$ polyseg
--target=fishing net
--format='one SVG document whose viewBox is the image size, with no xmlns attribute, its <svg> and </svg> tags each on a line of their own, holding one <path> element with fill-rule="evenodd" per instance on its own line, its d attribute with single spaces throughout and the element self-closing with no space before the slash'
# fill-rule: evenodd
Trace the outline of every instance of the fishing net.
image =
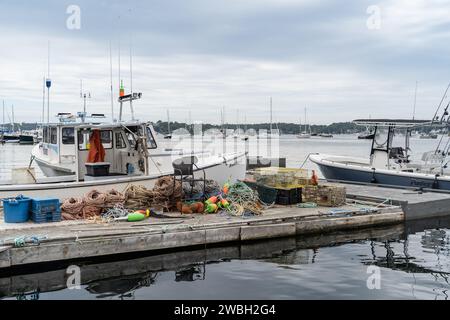
<svg viewBox="0 0 450 320">
<path fill-rule="evenodd" d="M 237 182 L 231 186 L 227 195 L 227 199 L 230 203 L 230 214 L 237 216 L 241 216 L 246 213 L 250 213 L 256 215 L 261 215 L 263 207 L 261 204 L 258 194 L 244 183 L 242 182 Z"/>
</svg>

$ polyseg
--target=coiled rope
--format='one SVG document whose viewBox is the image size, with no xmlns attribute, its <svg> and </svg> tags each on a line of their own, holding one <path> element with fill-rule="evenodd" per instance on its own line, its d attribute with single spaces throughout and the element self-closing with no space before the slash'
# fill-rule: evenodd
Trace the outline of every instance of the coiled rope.
<svg viewBox="0 0 450 320">
<path fill-rule="evenodd" d="M 125 195 L 121 193 L 114 189 L 111 190 L 110 190 L 106 193 L 105 206 L 108 207 L 114 207 L 117 205 L 123 205 L 125 201 Z"/>
<path fill-rule="evenodd" d="M 83 198 L 71 198 L 64 200 L 61 206 L 62 213 L 62 217 L 66 220 L 73 220 L 82 219 L 83 217 L 83 209 L 85 205 Z"/>
<path fill-rule="evenodd" d="M 84 197 L 85 206 L 83 209 L 83 216 L 85 219 L 88 218 L 92 218 L 100 215 L 105 205 L 107 196 L 105 196 L 107 195 L 96 190 L 92 190 Z"/>
<path fill-rule="evenodd" d="M 230 187 L 227 197 L 227 199 L 230 203 L 229 214 L 236 216 L 244 216 L 247 212 L 255 215 L 262 215 L 262 206 L 258 194 L 249 187 L 243 182 L 237 182 Z"/>
<path fill-rule="evenodd" d="M 142 208 L 146 208 L 151 206 L 153 202 L 154 194 L 152 190 L 149 190 L 142 186 L 129 185 L 125 191 L 125 208 L 132 210 Z"/>
</svg>

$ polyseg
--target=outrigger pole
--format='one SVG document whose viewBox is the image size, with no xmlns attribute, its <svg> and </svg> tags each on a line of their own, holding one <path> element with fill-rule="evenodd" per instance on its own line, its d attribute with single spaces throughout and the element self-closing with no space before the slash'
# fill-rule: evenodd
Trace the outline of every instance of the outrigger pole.
<svg viewBox="0 0 450 320">
<path fill-rule="evenodd" d="M 436 119 L 438 113 L 440 109 L 443 102 L 447 96 L 447 93 L 450 87 L 450 82 L 449 85 L 448 85 L 442 98 L 434 115 L 432 119 L 432 121 L 433 123 Z"/>
</svg>

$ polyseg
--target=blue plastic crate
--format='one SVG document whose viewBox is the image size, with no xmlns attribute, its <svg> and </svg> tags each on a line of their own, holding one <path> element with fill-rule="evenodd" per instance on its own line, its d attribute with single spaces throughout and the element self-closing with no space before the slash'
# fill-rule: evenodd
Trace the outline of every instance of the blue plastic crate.
<svg viewBox="0 0 450 320">
<path fill-rule="evenodd" d="M 4 219 L 6 223 L 23 223 L 28 221 L 30 217 L 30 211 L 31 199 L 21 195 L 15 198 L 3 199 Z"/>
<path fill-rule="evenodd" d="M 61 214 L 60 203 L 59 199 L 33 199 L 31 206 L 32 216 L 32 220 L 36 223 L 57 222 L 61 221 Z"/>
<path fill-rule="evenodd" d="M 58 212 L 40 213 L 32 213 L 32 220 L 36 223 L 43 223 L 56 222 L 60 222 L 61 220 L 61 213 L 59 210 Z"/>
<path fill-rule="evenodd" d="M 59 210 L 60 210 L 60 203 L 59 199 L 52 199 L 48 198 L 48 199 L 35 198 L 32 200 L 31 211 L 33 212 L 40 213 L 44 213 L 55 212 Z"/>
</svg>

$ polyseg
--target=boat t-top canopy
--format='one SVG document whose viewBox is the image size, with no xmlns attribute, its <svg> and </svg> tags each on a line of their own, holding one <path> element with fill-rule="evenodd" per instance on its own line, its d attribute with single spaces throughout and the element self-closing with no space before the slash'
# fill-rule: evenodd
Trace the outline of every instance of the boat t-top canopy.
<svg viewBox="0 0 450 320">
<path fill-rule="evenodd" d="M 431 125 L 433 122 L 430 120 L 422 120 L 402 119 L 358 119 L 353 121 L 355 124 L 365 126 L 389 127 L 399 127 L 408 128 L 426 125 Z"/>
</svg>

